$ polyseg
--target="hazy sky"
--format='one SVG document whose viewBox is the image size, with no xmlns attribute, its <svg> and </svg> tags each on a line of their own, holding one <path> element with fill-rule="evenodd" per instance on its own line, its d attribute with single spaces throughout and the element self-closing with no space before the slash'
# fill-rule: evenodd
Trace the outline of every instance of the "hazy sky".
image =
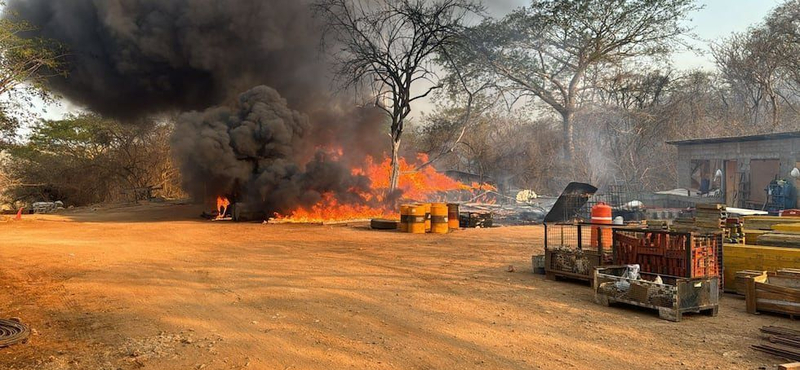
<svg viewBox="0 0 800 370">
<path fill-rule="evenodd" d="M 687 22 L 689 26 L 693 28 L 698 40 L 692 40 L 691 44 L 705 53 L 683 52 L 672 56 L 675 67 L 682 69 L 688 69 L 701 68 L 710 70 L 714 68 L 713 62 L 708 52 L 708 42 L 718 40 L 727 36 L 732 32 L 738 32 L 746 30 L 749 26 L 759 23 L 770 10 L 784 1 L 778 0 L 700 0 L 699 4 L 703 5 L 705 9 L 695 12 Z M 484 0 L 490 13 L 498 17 L 517 7 L 524 5 L 529 1 L 523 0 Z M 47 112 L 41 114 L 46 118 L 60 118 L 63 114 L 79 109 L 66 102 L 58 106 L 46 108 Z M 422 112 L 433 110 L 429 101 L 419 101 L 414 108 L 415 116 Z"/>
</svg>

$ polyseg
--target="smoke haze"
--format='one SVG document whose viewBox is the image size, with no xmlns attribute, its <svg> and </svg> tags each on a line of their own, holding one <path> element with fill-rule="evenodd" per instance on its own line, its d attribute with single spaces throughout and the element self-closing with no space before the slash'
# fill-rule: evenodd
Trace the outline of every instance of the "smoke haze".
<svg viewBox="0 0 800 370">
<path fill-rule="evenodd" d="M 53 88 L 68 99 L 106 116 L 128 121 L 165 112 L 184 112 L 176 125 L 173 140 L 173 152 L 181 168 L 187 190 L 195 196 L 237 195 L 241 198 L 260 203 L 268 211 L 286 211 L 296 206 L 314 204 L 323 192 L 334 192 L 338 198 L 350 197 L 348 188 L 369 186 L 366 179 L 349 174 L 351 162 L 360 161 L 367 155 L 381 155 L 382 142 L 377 141 L 383 117 L 374 110 L 345 108 L 354 106 L 346 96 L 331 97 L 327 64 L 318 49 L 321 36 L 305 1 L 282 0 L 10 0 L 6 8 L 39 28 L 35 35 L 58 40 L 69 49 L 67 77 L 56 77 L 51 82 Z M 333 159 L 323 149 L 347 148 L 346 157 Z"/>
</svg>

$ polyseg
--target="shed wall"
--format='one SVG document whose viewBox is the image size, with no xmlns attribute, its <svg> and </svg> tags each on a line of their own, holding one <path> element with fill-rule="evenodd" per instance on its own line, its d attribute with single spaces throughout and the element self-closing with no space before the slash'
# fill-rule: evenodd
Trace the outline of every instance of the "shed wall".
<svg viewBox="0 0 800 370">
<path fill-rule="evenodd" d="M 789 179 L 790 171 L 797 166 L 800 159 L 800 138 L 786 138 L 782 139 L 734 142 L 686 145 L 677 145 L 678 153 L 677 171 L 678 175 L 677 187 L 682 188 L 691 188 L 691 182 L 692 160 L 737 160 L 738 172 L 751 174 L 751 160 L 758 159 L 778 159 L 780 163 L 779 173 L 771 175 Z M 800 184 L 795 182 L 796 187 Z"/>
</svg>

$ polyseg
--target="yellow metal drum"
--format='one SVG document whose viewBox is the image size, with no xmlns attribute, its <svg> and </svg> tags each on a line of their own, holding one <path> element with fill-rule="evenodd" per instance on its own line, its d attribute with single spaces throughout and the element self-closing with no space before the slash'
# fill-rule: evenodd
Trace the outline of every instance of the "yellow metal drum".
<svg viewBox="0 0 800 370">
<path fill-rule="evenodd" d="M 447 204 L 448 210 L 448 222 L 450 230 L 455 230 L 459 229 L 459 204 L 455 203 Z"/>
<path fill-rule="evenodd" d="M 431 207 L 431 216 L 432 232 L 439 234 L 445 234 L 449 232 L 448 215 L 448 209 L 447 204 L 441 203 L 434 203 Z"/>
<path fill-rule="evenodd" d="M 411 205 L 405 204 L 400 206 L 400 213 L 401 217 L 400 222 L 398 225 L 398 228 L 400 232 L 408 232 L 409 226 L 409 211 L 411 207 Z"/>
<path fill-rule="evenodd" d="M 408 232 L 416 234 L 423 234 L 426 232 L 425 225 L 425 211 L 426 209 L 424 205 L 417 205 L 409 207 L 408 224 Z"/>
</svg>

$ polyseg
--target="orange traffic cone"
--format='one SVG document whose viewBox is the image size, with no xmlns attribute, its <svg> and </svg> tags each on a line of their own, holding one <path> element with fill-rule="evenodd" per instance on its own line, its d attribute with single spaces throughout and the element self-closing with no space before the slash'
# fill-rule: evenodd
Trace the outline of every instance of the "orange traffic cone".
<svg viewBox="0 0 800 370">
<path fill-rule="evenodd" d="M 24 207 L 21 207 L 17 213 L 15 219 L 16 220 L 22 220 L 22 214 Z"/>
</svg>

